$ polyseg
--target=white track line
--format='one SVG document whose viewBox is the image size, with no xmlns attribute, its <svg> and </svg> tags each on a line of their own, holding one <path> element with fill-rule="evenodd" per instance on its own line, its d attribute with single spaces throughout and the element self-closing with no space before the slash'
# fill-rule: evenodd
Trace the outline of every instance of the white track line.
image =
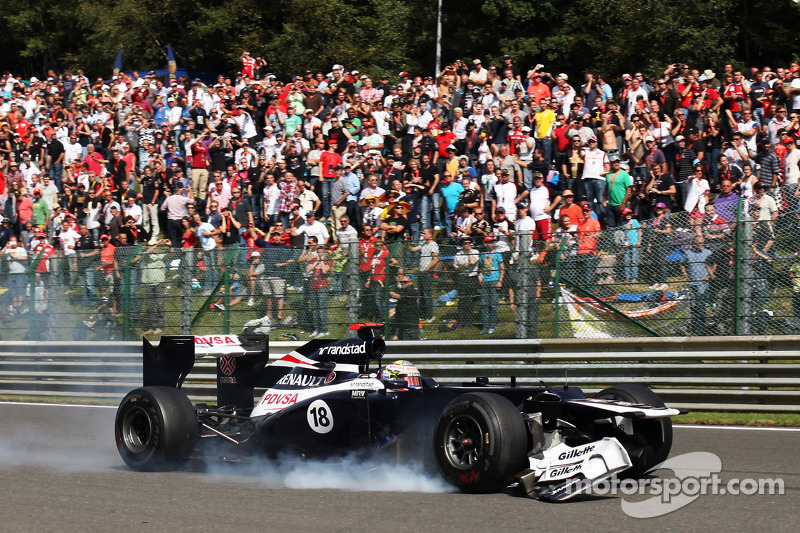
<svg viewBox="0 0 800 533">
<path fill-rule="evenodd" d="M 700 429 L 729 430 L 761 431 L 773 431 L 796 432 L 800 432 L 800 428 L 774 427 L 737 426 L 704 425 L 673 424 L 673 428 Z"/>
<path fill-rule="evenodd" d="M 60 403 L 56 404 L 40 402 L 20 402 L 0 401 L 0 405 L 14 405 L 37 406 L 60 407 L 77 407 L 90 408 L 113 409 L 117 409 L 117 406 L 91 405 L 87 404 L 83 405 L 79 404 L 62 404 Z"/>
<path fill-rule="evenodd" d="M 772 427 L 733 426 L 707 425 L 674 424 L 672 428 L 683 429 L 702 429 L 727 430 L 764 431 L 800 432 L 800 428 Z M 69 404 L 55 404 L 39 402 L 18 402 L 0 401 L 0 405 L 14 405 L 37 406 L 60 407 L 96 408 L 105 409 L 117 409 L 117 406 L 91 405 Z"/>
</svg>

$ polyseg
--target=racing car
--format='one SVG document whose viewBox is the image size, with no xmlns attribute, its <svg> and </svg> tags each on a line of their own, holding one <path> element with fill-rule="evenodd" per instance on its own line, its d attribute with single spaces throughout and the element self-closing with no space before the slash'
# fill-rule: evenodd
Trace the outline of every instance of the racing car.
<svg viewBox="0 0 800 533">
<path fill-rule="evenodd" d="M 192 459 L 239 461 L 255 455 L 276 461 L 290 455 L 302 458 L 334 458 L 353 454 L 366 460 L 418 463 L 439 471 L 445 480 L 464 492 L 509 492 L 550 501 L 563 501 L 586 491 L 593 485 L 614 475 L 641 476 L 667 459 L 672 443 L 671 417 L 684 412 L 668 408 L 650 388 L 630 383 L 609 388 L 589 398 L 577 387 L 522 387 L 491 384 L 485 377 L 459 386 L 441 385 L 406 360 L 383 364 L 387 344 L 379 334 L 382 324 L 368 323 L 349 326 L 354 336 L 338 340 L 315 339 L 269 364 L 268 335 L 162 336 L 158 347 L 143 341 L 143 386 L 128 393 L 119 406 L 115 421 L 115 443 L 124 462 L 136 471 L 172 470 Z M 198 358 L 217 358 L 217 405 L 192 404 L 180 387 Z M 255 402 L 256 387 L 267 389 Z"/>
</svg>

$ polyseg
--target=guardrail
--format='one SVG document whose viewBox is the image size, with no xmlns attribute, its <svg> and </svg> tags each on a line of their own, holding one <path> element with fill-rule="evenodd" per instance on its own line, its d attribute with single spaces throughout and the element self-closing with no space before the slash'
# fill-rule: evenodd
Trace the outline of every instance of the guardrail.
<svg viewBox="0 0 800 533">
<path fill-rule="evenodd" d="M 460 384 L 481 376 L 489 377 L 490 383 L 508 385 L 513 375 L 518 386 L 531 386 L 543 383 L 552 386 L 575 385 L 590 393 L 615 384 L 634 382 L 649 385 L 671 406 L 699 410 L 800 412 L 800 336 L 775 336 L 771 337 L 717 337 L 606 339 L 557 339 L 459 342 L 455 341 L 389 342 L 385 361 L 407 359 L 416 363 L 422 373 L 446 384 Z M 141 384 L 141 342 L 27 342 L 0 342 L 0 397 L 55 399 L 61 401 L 91 401 L 114 404 L 126 393 Z M 183 387 L 194 401 L 206 401 L 215 399 L 215 361 L 199 360 Z M 270 345 L 271 358 L 280 357 L 303 343 L 299 342 L 272 341 Z"/>
</svg>

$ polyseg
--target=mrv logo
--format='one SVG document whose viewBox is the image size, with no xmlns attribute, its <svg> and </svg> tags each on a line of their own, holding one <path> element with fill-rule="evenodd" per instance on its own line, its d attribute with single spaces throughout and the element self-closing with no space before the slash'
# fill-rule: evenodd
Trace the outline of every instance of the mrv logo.
<svg viewBox="0 0 800 533">
<path fill-rule="evenodd" d="M 341 355 L 366 354 L 366 346 L 365 342 L 360 344 L 355 344 L 331 346 L 323 347 L 319 349 L 319 355 Z"/>
<path fill-rule="evenodd" d="M 277 383 L 279 385 L 287 385 L 305 387 L 316 387 L 322 384 L 325 378 L 320 376 L 312 376 L 304 374 L 287 374 L 280 379 Z"/>
<path fill-rule="evenodd" d="M 583 448 L 576 448 L 568 452 L 563 452 L 558 456 L 558 460 L 565 460 L 579 457 L 590 452 L 594 450 L 595 447 L 592 444 Z"/>
</svg>

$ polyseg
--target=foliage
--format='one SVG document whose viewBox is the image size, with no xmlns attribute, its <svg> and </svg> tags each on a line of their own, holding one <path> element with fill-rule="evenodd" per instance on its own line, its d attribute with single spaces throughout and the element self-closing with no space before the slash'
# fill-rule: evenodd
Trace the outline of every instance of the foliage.
<svg viewBox="0 0 800 533">
<path fill-rule="evenodd" d="M 156 68 L 166 64 L 165 45 L 171 42 L 179 65 L 207 71 L 234 72 L 242 49 L 269 59 L 270 69 L 283 77 L 310 69 L 326 71 L 336 62 L 378 75 L 394 75 L 401 70 L 432 74 L 435 56 L 437 2 L 429 0 L 386 2 L 375 0 L 255 0 L 64 0 L 60 2 L 0 0 L 0 44 L 4 50 L 4 67 L 24 76 L 81 67 L 94 76 L 107 76 L 119 47 L 124 49 L 124 69 Z M 443 0 L 442 56 L 445 63 L 459 58 L 468 63 L 475 57 L 497 64 L 504 53 L 510 53 L 523 72 L 536 63 L 577 76 L 588 69 L 616 74 L 633 70 L 658 75 L 667 63 L 681 61 L 703 68 L 719 69 L 723 63 L 786 65 L 800 45 L 800 7 L 790 0 L 555 0 L 521 2 L 514 0 Z"/>
</svg>

